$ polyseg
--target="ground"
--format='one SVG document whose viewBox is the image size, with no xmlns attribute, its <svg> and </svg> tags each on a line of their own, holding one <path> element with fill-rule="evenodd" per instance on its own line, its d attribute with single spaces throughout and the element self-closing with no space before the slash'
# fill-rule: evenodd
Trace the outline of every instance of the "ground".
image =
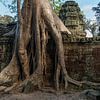
<svg viewBox="0 0 100 100">
<path fill-rule="evenodd" d="M 49 93 L 41 91 L 35 91 L 34 93 L 28 94 L 0 94 L 0 100 L 88 100 L 90 99 L 86 99 L 86 98 L 83 94 L 83 92 L 68 93 L 67 94 L 57 93 L 58 94 L 53 93 Z"/>
</svg>

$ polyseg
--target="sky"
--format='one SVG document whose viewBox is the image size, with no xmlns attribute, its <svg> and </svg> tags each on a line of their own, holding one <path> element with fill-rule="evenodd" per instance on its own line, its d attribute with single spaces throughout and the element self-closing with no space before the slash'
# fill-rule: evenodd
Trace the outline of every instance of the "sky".
<svg viewBox="0 0 100 100">
<path fill-rule="evenodd" d="M 76 1 L 79 5 L 79 6 L 83 12 L 87 19 L 94 20 L 95 20 L 95 12 L 92 11 L 92 7 L 98 6 L 97 5 L 100 1 L 100 0 L 73 0 Z M 0 4 L 0 15 L 12 15 L 13 16 L 13 14 L 11 14 L 7 8 L 1 3 Z M 6 1 L 10 2 L 13 0 L 8 0 Z"/>
<path fill-rule="evenodd" d="M 80 7 L 87 19 L 93 20 L 97 19 L 95 17 L 95 13 L 96 12 L 92 11 L 92 7 L 96 7 L 97 5 L 100 1 L 100 0 L 73 0 L 76 1 L 79 5 Z"/>
</svg>

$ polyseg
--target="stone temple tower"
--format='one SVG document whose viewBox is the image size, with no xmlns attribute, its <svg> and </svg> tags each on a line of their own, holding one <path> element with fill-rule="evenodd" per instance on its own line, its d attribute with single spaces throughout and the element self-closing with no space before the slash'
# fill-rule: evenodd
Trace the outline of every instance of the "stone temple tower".
<svg viewBox="0 0 100 100">
<path fill-rule="evenodd" d="M 80 9 L 79 5 L 77 5 L 79 4 L 74 1 L 70 0 L 71 1 L 66 1 L 62 6 L 60 11 L 59 16 L 67 28 L 72 32 L 73 36 L 85 37 L 84 26 L 84 22 L 83 17 L 84 17 L 81 10 Z"/>
</svg>

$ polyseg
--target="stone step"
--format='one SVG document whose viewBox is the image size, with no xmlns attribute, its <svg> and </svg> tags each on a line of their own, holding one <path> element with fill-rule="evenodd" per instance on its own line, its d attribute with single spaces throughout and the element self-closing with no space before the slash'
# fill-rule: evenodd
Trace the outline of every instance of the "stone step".
<svg viewBox="0 0 100 100">
<path fill-rule="evenodd" d="M 100 100 L 100 91 L 96 90 L 89 90 L 87 94 L 87 97 L 92 100 Z"/>
</svg>

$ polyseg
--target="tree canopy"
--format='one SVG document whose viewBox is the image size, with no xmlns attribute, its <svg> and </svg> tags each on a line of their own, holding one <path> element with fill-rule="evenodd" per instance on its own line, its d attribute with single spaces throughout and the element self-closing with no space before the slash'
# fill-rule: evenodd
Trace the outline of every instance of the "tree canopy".
<svg viewBox="0 0 100 100">
<path fill-rule="evenodd" d="M 60 10 L 62 5 L 65 0 L 49 0 L 51 3 L 54 11 L 58 14 L 59 14 L 59 10 Z"/>
<path fill-rule="evenodd" d="M 95 15 L 97 20 L 98 28 L 98 35 L 100 35 L 100 1 L 97 5 L 97 7 L 94 7 L 92 8 L 94 12 L 95 10 Z"/>
<path fill-rule="evenodd" d="M 11 2 L 10 3 L 6 3 L 9 1 L 5 0 L 0 0 L 1 3 L 9 9 L 11 13 L 17 13 L 17 0 L 11 0 Z M 52 7 L 54 11 L 58 14 L 61 7 L 61 6 L 65 0 L 49 0 L 49 2 L 50 2 Z M 22 2 L 21 5 L 23 2 L 23 0 L 20 1 Z"/>
<path fill-rule="evenodd" d="M 93 7 L 92 9 L 94 9 L 92 10 L 96 12 L 95 16 L 98 17 L 100 17 L 100 1 L 97 5 L 97 7 Z"/>
<path fill-rule="evenodd" d="M 35 88 L 41 89 L 44 87 L 48 86 L 48 83 L 53 89 L 54 87 L 58 90 L 63 88 L 65 91 L 67 88 L 69 83 L 71 83 L 78 86 L 82 86 L 83 84 L 94 85 L 100 85 L 95 83 L 84 81 L 81 82 L 71 78 L 68 73 L 67 70 L 65 62 L 64 49 L 62 35 L 62 33 L 64 33 L 68 36 L 72 34 L 71 33 L 55 13 L 52 8 L 49 1 L 47 0 L 25 0 L 23 1 L 23 5 L 21 7 L 21 0 L 17 0 L 17 10 L 18 20 L 15 27 L 14 28 L 11 32 L 15 33 L 13 52 L 11 59 L 11 60 L 7 66 L 0 72 L 0 86 L 4 86 L 5 88 L 4 90 L 7 94 L 7 91 L 17 91 L 22 92 L 29 91 L 33 92 Z M 49 47 L 50 45 L 50 41 L 52 41 L 54 46 L 54 51 L 50 53 L 54 53 L 52 59 L 54 60 L 50 63 L 53 63 L 52 67 L 52 71 L 50 71 L 49 77 L 52 77 L 50 81 L 48 77 L 48 67 L 50 68 L 47 57 L 49 53 L 48 52 Z M 46 82 L 47 80 L 49 80 L 47 85 Z M 50 59 L 50 54 L 49 57 Z"/>
</svg>

